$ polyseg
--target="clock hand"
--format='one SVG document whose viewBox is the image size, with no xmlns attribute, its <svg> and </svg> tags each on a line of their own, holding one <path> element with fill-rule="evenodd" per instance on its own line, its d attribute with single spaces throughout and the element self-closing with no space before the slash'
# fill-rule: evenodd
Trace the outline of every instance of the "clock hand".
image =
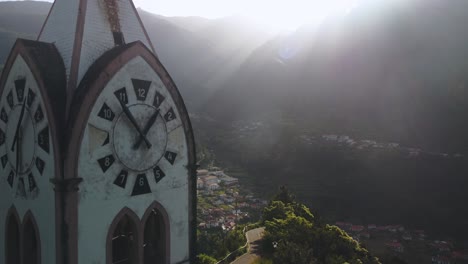
<svg viewBox="0 0 468 264">
<path fill-rule="evenodd" d="M 20 155 L 21 157 L 20 151 L 21 147 L 19 147 L 16 150 L 16 163 L 15 170 L 16 168 L 15 174 L 16 172 L 16 176 L 19 176 L 20 169 L 19 167 L 21 163 L 20 160 Z M 20 136 L 21 131 L 19 131 L 17 132 L 18 138 L 17 136 L 18 145 L 20 146 L 21 142 L 21 134 Z"/>
<path fill-rule="evenodd" d="M 152 126 L 155 122 L 159 114 L 160 110 L 161 109 L 157 109 L 157 110 L 150 118 L 143 130 L 143 135 L 146 136 Z M 143 140 L 143 138 L 141 135 L 138 140 L 134 146 L 133 147 L 134 149 L 138 149 L 141 144 Z"/>
<path fill-rule="evenodd" d="M 151 144 L 146 137 L 142 132 L 135 119 L 127 107 L 123 102 L 119 100 L 119 101 L 124 112 L 135 128 L 141 137 L 143 137 L 143 139 L 145 142 L 148 148 L 151 148 Z"/>
<path fill-rule="evenodd" d="M 14 152 L 16 143 L 17 143 L 19 130 L 24 116 L 26 101 L 26 99 L 24 99 L 18 123 L 17 124 L 16 130 L 12 145 L 11 150 L 12 152 L 13 150 Z"/>
</svg>

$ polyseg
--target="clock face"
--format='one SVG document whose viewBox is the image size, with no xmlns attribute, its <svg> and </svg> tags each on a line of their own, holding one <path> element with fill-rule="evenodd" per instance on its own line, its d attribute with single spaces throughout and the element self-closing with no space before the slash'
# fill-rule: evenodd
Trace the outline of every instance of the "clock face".
<svg viewBox="0 0 468 264">
<path fill-rule="evenodd" d="M 47 165 L 45 161 L 49 159 L 50 151 L 49 128 L 35 80 L 24 77 L 17 78 L 9 78 L 5 84 L 0 102 L 0 155 L 2 175 L 6 175 L 6 181 L 16 196 L 33 199 L 38 195 L 39 190 L 37 182 L 37 177 L 41 177 Z"/>
<path fill-rule="evenodd" d="M 172 147 L 171 133 L 183 128 L 175 105 L 165 87 L 159 79 L 146 79 L 134 77 L 126 74 L 114 78 L 102 91 L 91 111 L 88 124 L 88 139 L 89 149 L 93 162 L 98 165 L 99 172 L 118 189 L 127 191 L 132 196 L 151 193 L 151 185 L 160 183 L 168 177 L 166 172 L 179 161 L 179 154 L 176 147 Z"/>
</svg>

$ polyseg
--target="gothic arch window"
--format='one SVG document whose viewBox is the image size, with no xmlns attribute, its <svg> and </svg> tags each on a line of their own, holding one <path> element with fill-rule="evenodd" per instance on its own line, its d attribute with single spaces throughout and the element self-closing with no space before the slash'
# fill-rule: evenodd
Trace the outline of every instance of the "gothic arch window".
<svg viewBox="0 0 468 264">
<path fill-rule="evenodd" d="M 7 215 L 6 226 L 5 225 L 6 230 L 5 235 L 5 252 L 6 264 L 20 264 L 20 224 L 19 217 L 14 207 L 11 207 Z"/>
<path fill-rule="evenodd" d="M 144 264 L 162 264 L 169 263 L 169 223 L 167 214 L 163 207 L 158 203 L 154 202 L 148 209 L 143 218 L 144 230 L 143 238 L 143 242 Z"/>
<path fill-rule="evenodd" d="M 37 225 L 33 215 L 29 210 L 25 216 L 23 223 L 23 237 L 22 241 L 23 251 L 22 249 L 23 255 L 23 263 L 32 264 L 40 264 L 41 254 L 40 243 L 40 239 Z"/>
<path fill-rule="evenodd" d="M 107 243 L 107 264 L 133 264 L 139 262 L 139 245 L 138 218 L 130 209 L 124 208 L 115 218 L 108 232 Z"/>
</svg>

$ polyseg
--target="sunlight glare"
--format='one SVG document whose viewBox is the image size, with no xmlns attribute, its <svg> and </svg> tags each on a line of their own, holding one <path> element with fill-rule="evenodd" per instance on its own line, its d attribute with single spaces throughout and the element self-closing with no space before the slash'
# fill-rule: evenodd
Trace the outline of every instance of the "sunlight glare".
<svg viewBox="0 0 468 264">
<path fill-rule="evenodd" d="M 200 0 L 196 1 L 178 0 L 165 1 L 161 0 L 134 0 L 136 5 L 151 12 L 168 16 L 199 16 L 207 18 L 217 18 L 235 15 L 246 16 L 251 18 L 256 21 L 273 28 L 293 30 L 304 24 L 311 24 L 318 23 L 327 16 L 332 15 L 343 15 L 350 11 L 356 4 L 363 0 L 236 0 Z"/>
</svg>

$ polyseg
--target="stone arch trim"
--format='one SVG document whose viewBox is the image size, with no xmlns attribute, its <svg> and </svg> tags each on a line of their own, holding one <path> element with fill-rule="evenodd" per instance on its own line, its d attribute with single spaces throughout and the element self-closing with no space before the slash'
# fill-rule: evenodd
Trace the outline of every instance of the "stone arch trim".
<svg viewBox="0 0 468 264">
<path fill-rule="evenodd" d="M 189 216 L 189 256 L 192 262 L 195 262 L 196 252 L 196 179 L 196 167 L 197 169 L 195 142 L 192 127 L 186 107 L 181 95 L 169 74 L 160 61 L 151 50 L 139 41 L 115 47 L 105 53 L 92 64 L 80 82 L 72 100 L 70 109 L 68 121 L 65 132 L 67 136 L 66 141 L 67 150 L 64 150 L 65 153 L 72 153 L 65 158 L 64 165 L 64 177 L 67 179 L 78 177 L 78 170 L 79 154 L 80 147 L 88 118 L 98 96 L 115 74 L 131 60 L 139 56 L 157 73 L 171 95 L 179 112 L 186 139 L 188 164 L 186 165 L 187 169 L 187 173 L 189 194 L 188 202 Z M 74 201 L 72 206 L 77 206 L 77 201 Z M 75 245 L 73 251 L 78 251 Z"/>
<path fill-rule="evenodd" d="M 155 209 L 160 213 L 161 213 L 164 224 L 165 234 L 165 263 L 169 264 L 170 262 L 170 220 L 166 210 L 165 209 L 159 202 L 155 201 L 147 208 L 147 209 L 141 221 L 142 237 L 143 240 L 144 238 L 144 232 L 146 225 L 147 222 L 153 209 Z"/>
<path fill-rule="evenodd" d="M 22 222 L 21 227 L 22 232 L 21 233 L 21 242 L 22 240 L 21 246 L 25 242 L 26 236 L 27 235 L 25 231 L 26 226 L 28 222 L 30 222 L 33 228 L 36 237 L 38 249 L 38 261 L 37 263 L 41 264 L 42 255 L 41 254 L 42 246 L 41 239 L 38 226 L 33 214 L 30 210 L 28 210 L 25 215 Z M 23 245 L 22 248 L 24 248 Z"/>
<path fill-rule="evenodd" d="M 9 221 L 10 217 L 14 217 L 13 218 L 16 223 L 18 227 L 18 232 L 19 248 L 18 248 L 20 260 L 21 262 L 21 249 L 22 231 L 21 233 L 22 228 L 21 221 L 18 213 L 14 205 L 12 205 L 8 211 L 6 215 L 5 228 L 5 234 L 4 238 L 5 240 L 9 237 L 9 233 L 11 232 L 8 227 L 9 227 Z M 6 240 L 4 244 L 6 246 L 4 247 L 5 253 L 4 260 L 6 264 L 10 253 L 8 249 L 7 242 Z"/>
<path fill-rule="evenodd" d="M 128 207 L 124 207 L 115 217 L 108 229 L 106 240 L 106 259 L 105 264 L 112 264 L 112 237 L 114 232 L 116 228 L 120 222 L 125 216 L 129 217 L 136 230 L 137 242 L 138 247 L 137 258 L 137 263 L 140 263 L 143 250 L 141 246 L 139 246 L 143 244 L 143 230 L 142 230 L 139 217 Z"/>
</svg>

